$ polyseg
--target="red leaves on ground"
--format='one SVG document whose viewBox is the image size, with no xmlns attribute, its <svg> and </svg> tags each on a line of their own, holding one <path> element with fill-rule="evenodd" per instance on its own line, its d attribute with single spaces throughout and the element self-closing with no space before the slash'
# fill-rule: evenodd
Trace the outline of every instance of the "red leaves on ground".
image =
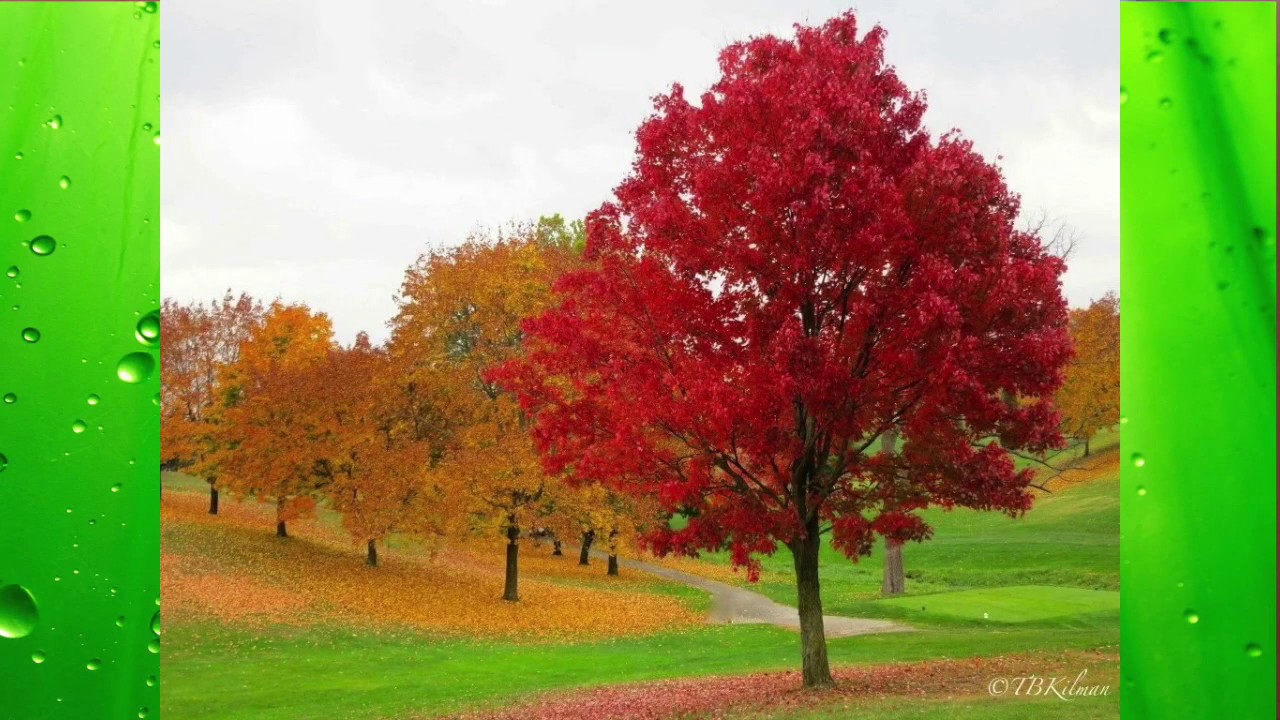
<svg viewBox="0 0 1280 720">
<path fill-rule="evenodd" d="M 762 673 L 743 676 L 692 678 L 597 688 L 552 694 L 502 710 L 450 716 L 466 720 L 582 720 L 590 717 L 613 720 L 664 720 L 670 718 L 718 718 L 756 711 L 812 710 L 821 705 L 895 697 L 912 698 L 957 695 L 985 695 L 990 681 L 999 677 L 1074 675 L 1082 669 L 1090 669 L 1090 683 L 1114 683 L 1119 657 L 1094 653 L 1071 652 L 1054 655 L 1018 655 L 1002 657 L 931 661 L 838 669 L 834 673 L 838 685 L 835 689 L 820 691 L 802 690 L 799 672 Z"/>
</svg>

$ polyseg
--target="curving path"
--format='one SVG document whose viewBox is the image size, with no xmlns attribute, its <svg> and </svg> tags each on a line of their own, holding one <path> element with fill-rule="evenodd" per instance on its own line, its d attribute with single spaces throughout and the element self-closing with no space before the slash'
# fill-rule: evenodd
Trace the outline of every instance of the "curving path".
<svg viewBox="0 0 1280 720">
<path fill-rule="evenodd" d="M 641 561 L 620 559 L 620 566 L 644 572 L 706 591 L 712 596 L 712 604 L 708 622 L 722 624 L 769 624 L 799 631 L 799 618 L 796 608 L 778 603 L 759 593 L 693 574 Z M 913 631 L 912 627 L 884 620 L 824 615 L 825 634 L 827 638 L 843 637 L 879 633 Z"/>
</svg>

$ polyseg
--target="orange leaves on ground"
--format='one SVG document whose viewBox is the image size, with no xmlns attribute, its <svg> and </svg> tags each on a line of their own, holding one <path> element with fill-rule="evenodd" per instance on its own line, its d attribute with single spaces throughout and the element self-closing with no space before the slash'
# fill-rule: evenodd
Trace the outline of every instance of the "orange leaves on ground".
<svg viewBox="0 0 1280 720">
<path fill-rule="evenodd" d="M 168 622 L 276 623 L 298 625 L 338 622 L 368 627 L 403 628 L 470 637 L 553 640 L 642 634 L 697 624 L 702 619 L 674 597 L 643 591 L 659 581 L 637 577 L 606 578 L 598 566 L 576 570 L 572 557 L 542 558 L 528 552 L 521 603 L 502 602 L 503 567 L 491 543 L 477 542 L 433 556 L 420 548 L 398 548 L 381 568 L 369 569 L 343 532 L 320 519 L 295 525 L 291 539 L 278 539 L 262 531 L 270 509 L 255 503 L 228 504 L 217 519 L 206 515 L 203 500 L 195 494 L 168 493 L 162 504 L 164 595 Z"/>
<path fill-rule="evenodd" d="M 1089 671 L 1082 685 L 1110 685 L 1110 693 L 1117 693 L 1118 656 L 1095 653 L 1071 652 L 1051 655 L 1031 654 L 1002 657 L 931 661 L 839 669 L 834 673 L 837 688 L 823 691 L 802 690 L 799 672 L 764 673 L 726 677 L 691 678 L 615 686 L 551 694 L 507 709 L 450 716 L 470 720 L 578 720 L 582 718 L 609 718 L 613 720 L 659 720 L 696 717 L 750 717 L 758 712 L 771 715 L 789 710 L 807 713 L 826 707 L 834 712 L 871 699 L 967 697 L 989 697 L 988 687 L 993 679 L 1024 677 L 1033 674 L 1042 677 L 1067 677 L 1063 690 L 1081 670 Z M 1034 703 L 1035 698 L 1011 697 L 1007 702 Z M 1091 698 L 1076 699 L 1084 704 Z M 1060 702 L 1056 697 L 1045 701 Z"/>
</svg>

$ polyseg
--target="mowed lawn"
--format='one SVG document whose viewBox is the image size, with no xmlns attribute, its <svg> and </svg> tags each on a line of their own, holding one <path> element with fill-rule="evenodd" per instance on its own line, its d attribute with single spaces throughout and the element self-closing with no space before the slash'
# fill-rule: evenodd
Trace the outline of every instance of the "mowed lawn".
<svg viewBox="0 0 1280 720">
<path fill-rule="evenodd" d="M 306 625 L 267 623 L 249 627 L 192 615 L 176 621 L 166 615 L 163 656 L 165 716 L 187 720 L 255 718 L 271 720 L 420 718 L 521 702 L 542 693 L 658 679 L 797 669 L 800 642 L 794 632 L 766 626 L 697 626 L 613 639 L 468 639 L 418 630 L 341 624 Z M 852 563 L 828 547 L 823 556 L 823 595 L 826 613 L 895 618 L 912 625 L 917 631 L 830 640 L 832 664 L 846 666 L 922 660 L 1099 650 L 1104 668 L 1118 665 L 1119 502 L 1116 451 L 1100 449 L 1076 484 L 1063 484 L 1020 519 L 970 511 L 930 512 L 935 539 L 905 549 L 908 595 L 880 599 L 880 555 Z M 1118 688 L 1107 697 L 1071 699 L 992 698 L 979 686 L 941 697 L 867 698 L 850 707 L 815 702 L 814 708 L 726 716 L 778 719 L 861 718 L 965 720 L 969 718 L 1118 718 Z M 754 588 L 780 601 L 795 604 L 786 551 L 765 560 L 765 578 Z M 187 554 L 225 537 L 194 526 L 165 529 Z M 656 583 L 631 590 L 676 597 L 694 611 L 706 610 L 705 595 Z M 207 493 L 202 481 L 166 474 L 166 492 Z M 595 576 L 587 578 L 553 577 L 539 579 L 560 587 L 595 587 Z M 606 630 L 611 619 L 588 601 L 576 611 Z M 404 541 L 391 549 L 389 559 L 416 550 Z M 526 545 L 525 555 L 549 555 L 550 547 Z M 575 564 L 576 547 L 567 545 L 564 563 Z M 716 555 L 703 561 L 722 565 L 728 560 Z M 263 527 L 262 543 L 277 542 Z M 334 518 L 321 514 L 323 525 L 335 526 Z M 359 549 L 351 549 L 353 567 L 359 563 Z"/>
</svg>

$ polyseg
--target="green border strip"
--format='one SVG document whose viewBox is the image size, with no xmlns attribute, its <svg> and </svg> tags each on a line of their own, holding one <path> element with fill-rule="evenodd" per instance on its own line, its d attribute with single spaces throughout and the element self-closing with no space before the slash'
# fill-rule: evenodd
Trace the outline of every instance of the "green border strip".
<svg viewBox="0 0 1280 720">
<path fill-rule="evenodd" d="M 1121 5 L 1122 410 L 1126 424 L 1122 442 L 1122 712 L 1125 719 L 1228 718 L 1276 718 L 1276 364 L 1275 284 L 1276 12 L 1274 3 L 1129 3 Z"/>
<path fill-rule="evenodd" d="M 159 717 L 159 532 L 158 407 L 159 207 L 159 19 L 157 3 L 111 2 L 0 3 L 0 397 L 0 649 L 0 720 Z"/>
</svg>

